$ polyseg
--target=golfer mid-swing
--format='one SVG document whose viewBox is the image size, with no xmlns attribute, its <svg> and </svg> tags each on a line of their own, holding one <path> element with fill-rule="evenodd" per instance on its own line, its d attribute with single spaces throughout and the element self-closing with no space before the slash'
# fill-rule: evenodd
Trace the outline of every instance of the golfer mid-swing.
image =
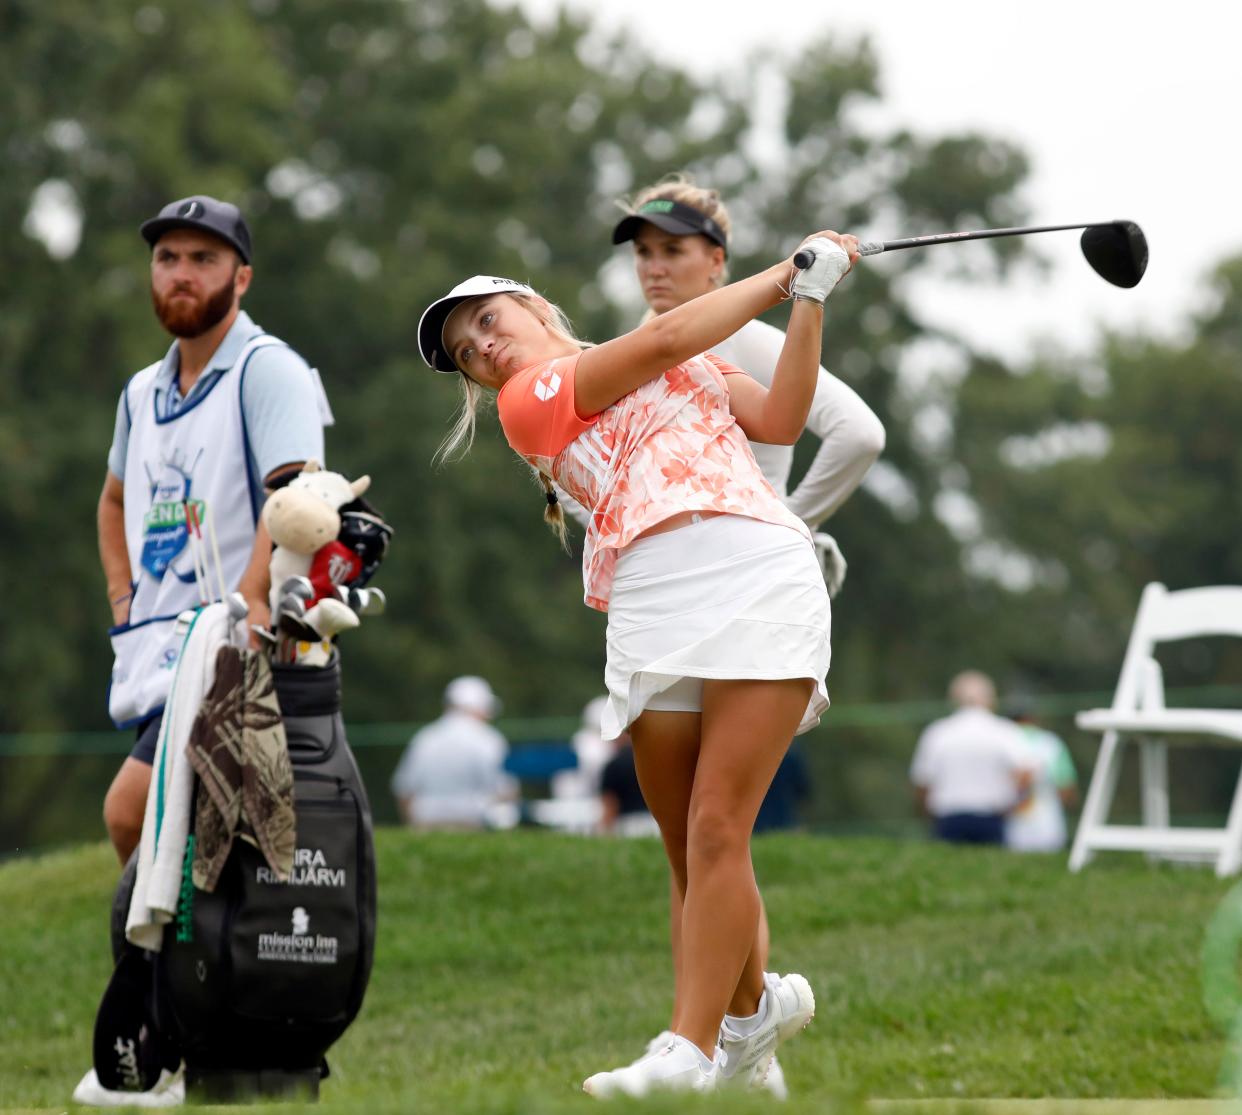
<svg viewBox="0 0 1242 1115">
<path fill-rule="evenodd" d="M 801 273 L 788 260 L 666 312 L 614 340 L 590 348 L 574 338 L 560 312 L 523 283 L 477 275 L 432 304 L 420 319 L 419 348 L 432 369 L 459 375 L 466 402 L 447 449 L 468 441 L 482 388 L 497 390 L 499 415 L 508 443 L 538 472 L 548 498 L 547 516 L 563 535 L 564 522 L 552 485 L 557 483 L 592 513 L 583 555 L 586 602 L 608 612 L 605 738 L 631 730 L 641 790 L 658 820 L 675 883 L 683 893 L 679 1028 L 668 1044 L 633 1065 L 588 1077 L 583 1088 L 595 1096 L 668 1088 L 706 1089 L 733 1077 L 750 1082 L 762 1074 L 778 1043 L 809 1023 L 815 1006 L 811 988 L 801 975 L 766 976 L 752 950 L 760 908 L 748 843 L 758 808 L 794 731 L 810 729 L 828 703 L 824 681 L 830 658 L 828 597 L 808 529 L 781 501 L 761 473 L 746 440 L 789 443 L 801 434 L 816 385 L 823 323 L 822 303 L 856 256 L 856 239 L 824 231 L 808 241 L 815 261 Z M 792 294 L 788 329 L 770 390 L 709 353 L 714 345 Z M 716 1044 L 727 1011 L 733 1021 L 719 1053 Z"/>
</svg>

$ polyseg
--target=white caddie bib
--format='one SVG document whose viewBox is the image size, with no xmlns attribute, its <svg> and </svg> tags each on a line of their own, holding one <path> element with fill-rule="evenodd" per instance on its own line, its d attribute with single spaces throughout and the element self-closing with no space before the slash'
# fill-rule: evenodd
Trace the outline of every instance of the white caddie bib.
<svg viewBox="0 0 1242 1115">
<path fill-rule="evenodd" d="M 109 630 L 115 656 L 109 695 L 109 714 L 118 727 L 130 726 L 160 710 L 166 701 L 184 633 L 176 631 L 177 614 L 221 596 L 213 549 L 218 548 L 225 593 L 234 591 L 252 555 L 256 521 L 251 501 L 247 451 L 241 401 L 242 372 L 249 357 L 260 348 L 284 343 L 269 335 L 260 335 L 246 343 L 234 364 L 205 395 L 168 418 L 156 414 L 155 385 L 159 363 L 137 372 L 127 388 L 131 419 L 124 476 L 124 523 L 134 589 L 128 622 Z M 190 504 L 203 528 L 203 554 L 209 573 L 205 592 L 196 578 L 186 513 Z M 215 547 L 210 542 L 209 531 L 214 529 Z"/>
</svg>

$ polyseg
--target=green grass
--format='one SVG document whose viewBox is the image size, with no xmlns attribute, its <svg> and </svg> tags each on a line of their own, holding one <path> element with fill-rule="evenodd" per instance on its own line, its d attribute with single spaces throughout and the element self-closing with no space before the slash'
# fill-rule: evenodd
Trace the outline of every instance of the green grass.
<svg viewBox="0 0 1242 1115">
<path fill-rule="evenodd" d="M 780 1054 L 794 1097 L 787 1111 L 853 1110 L 861 1097 L 1203 1097 L 1214 1095 L 1225 1045 L 1202 1005 L 1199 969 L 1204 927 L 1228 887 L 1205 870 L 1149 866 L 1139 857 L 1114 858 L 1071 877 L 1060 858 L 1026 857 L 910 842 L 783 836 L 756 841 L 755 858 L 773 929 L 773 967 L 804 972 L 818 993 L 817 1021 Z M 334 1074 L 321 1090 L 323 1110 L 524 1113 L 592 1110 L 577 1088 L 586 1074 L 630 1060 L 666 1021 L 669 990 L 663 860 L 655 842 L 587 840 L 535 832 L 431 837 L 388 829 L 380 833 L 380 922 L 375 968 L 363 1013 L 329 1055 Z M 89 1059 L 93 1013 L 109 974 L 108 909 L 117 871 L 109 849 L 97 845 L 0 865 L 0 1108 L 63 1108 Z M 609 1109 L 768 1111 L 762 1097 L 729 1095 L 695 1103 L 679 1097 Z"/>
</svg>

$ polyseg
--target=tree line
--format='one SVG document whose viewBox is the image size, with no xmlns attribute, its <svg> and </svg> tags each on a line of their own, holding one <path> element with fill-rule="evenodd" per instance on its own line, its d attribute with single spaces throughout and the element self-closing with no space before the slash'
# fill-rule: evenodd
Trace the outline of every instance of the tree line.
<svg viewBox="0 0 1242 1115">
<path fill-rule="evenodd" d="M 1013 141 L 979 133 L 928 135 L 871 126 L 864 110 L 882 100 L 878 62 L 867 41 L 824 40 L 779 67 L 787 86 L 776 119 L 758 113 L 760 79 L 776 65 L 759 56 L 739 83 L 704 78 L 658 61 L 629 36 L 601 37 L 585 19 L 564 13 L 546 27 L 477 0 L 218 0 L 211 4 L 13 0 L 0 13 L 0 59 L 8 76 L 0 102 L 0 218 L 8 232 L 0 288 L 0 522 L 9 592 L 0 650 L 0 732 L 105 728 L 104 696 L 111 659 L 93 523 L 118 394 L 130 373 L 161 355 L 168 342 L 151 313 L 140 223 L 168 200 L 199 191 L 237 200 L 253 224 L 256 277 L 245 308 L 321 370 L 338 422 L 327 434 L 330 468 L 374 477 L 371 494 L 397 533 L 376 583 L 389 593 L 389 613 L 343 639 L 347 712 L 355 721 L 410 721 L 434 716 L 445 681 L 462 671 L 486 674 L 515 715 L 572 714 L 601 688 L 604 618 L 582 606 L 580 571 L 539 524 L 542 495 L 487 418 L 468 460 L 435 469 L 430 463 L 457 403 L 451 382 L 425 373 L 414 339 L 425 302 L 474 271 L 526 278 L 567 309 L 584 337 L 609 337 L 637 320 L 608 237 L 618 195 L 676 169 L 721 188 L 735 217 L 734 274 L 748 274 L 815 227 L 942 229 L 1020 224 L 1027 157 Z M 874 475 L 830 523 L 851 567 L 835 609 L 836 654 L 830 684 L 837 700 L 855 702 L 938 697 L 951 671 L 973 664 L 1033 693 L 1106 689 L 1114 680 L 1141 585 L 1156 578 L 1176 587 L 1237 580 L 1242 259 L 1224 261 L 1212 279 L 1216 300 L 1177 340 L 1104 333 L 1090 354 L 1049 351 L 1009 366 L 932 327 L 905 296 L 903 278 L 928 264 L 924 253 L 903 253 L 880 267 L 860 268 L 830 310 L 824 362 L 864 397 L 885 423 L 889 445 Z M 1236 676 L 1237 654 L 1222 647 L 1192 652 L 1170 663 L 1170 684 L 1204 684 Z M 1031 248 L 999 239 L 972 257 L 980 281 L 998 282 Z M 903 372 L 914 344 L 936 335 L 944 366 L 916 380 Z M 747 137 L 759 126 L 773 129 L 761 160 Z"/>
</svg>

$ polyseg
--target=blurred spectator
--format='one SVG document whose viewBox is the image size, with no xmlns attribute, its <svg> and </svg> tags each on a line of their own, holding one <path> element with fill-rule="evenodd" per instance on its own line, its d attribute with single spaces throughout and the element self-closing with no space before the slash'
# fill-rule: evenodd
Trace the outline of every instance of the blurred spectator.
<svg viewBox="0 0 1242 1115">
<path fill-rule="evenodd" d="M 605 765 L 602 772 L 600 794 L 602 805 L 600 828 L 602 832 L 622 836 L 660 835 L 655 820 L 648 810 L 638 782 L 632 745 L 628 733 L 623 733 L 616 741 L 614 755 Z"/>
<path fill-rule="evenodd" d="M 445 711 L 441 717 L 414 733 L 390 783 L 403 820 L 421 830 L 468 830 L 486 827 L 491 810 L 500 802 L 514 795 L 513 781 L 502 769 L 509 749 L 505 738 L 490 723 L 501 705 L 487 682 L 478 676 L 462 676 L 449 683 L 444 694 Z"/>
<path fill-rule="evenodd" d="M 911 767 L 911 777 L 919 807 L 931 819 L 933 835 L 949 842 L 999 844 L 1004 841 L 1006 816 L 1024 801 L 1032 784 L 1034 761 L 1021 728 L 993 712 L 997 698 L 991 679 L 976 670 L 958 674 L 949 685 L 949 696 L 958 711 L 929 725 L 920 736 Z"/>
<path fill-rule="evenodd" d="M 790 829 L 798 826 L 799 822 L 797 806 L 810 796 L 811 784 L 805 756 L 799 740 L 795 738 L 780 764 L 757 815 L 754 827 L 755 833 L 780 829 Z"/>
<path fill-rule="evenodd" d="M 1037 723 L 1031 702 L 1025 698 L 1014 698 L 1006 702 L 1005 712 L 1022 730 L 1034 761 L 1033 783 L 1030 795 L 1007 819 L 1006 844 L 1015 851 L 1054 852 L 1064 849 L 1067 841 L 1065 809 L 1077 803 L 1077 776 L 1068 748 L 1060 737 Z"/>
<path fill-rule="evenodd" d="M 562 800 L 592 800 L 598 797 L 602 770 L 614 751 L 612 742 L 603 740 L 601 733 L 601 722 L 607 696 L 598 696 L 589 701 L 583 710 L 581 725 L 570 740 L 576 759 L 576 766 L 553 774 L 550 787 L 552 798 Z"/>
</svg>

